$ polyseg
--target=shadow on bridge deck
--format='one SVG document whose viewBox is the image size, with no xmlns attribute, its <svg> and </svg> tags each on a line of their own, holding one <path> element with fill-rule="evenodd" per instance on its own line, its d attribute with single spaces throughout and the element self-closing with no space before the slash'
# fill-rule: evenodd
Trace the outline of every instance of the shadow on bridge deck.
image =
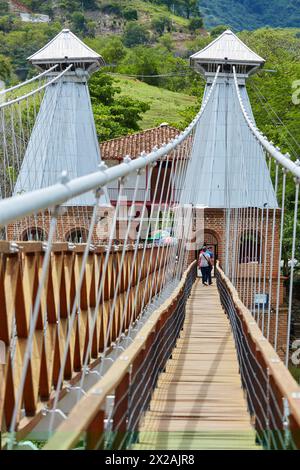
<svg viewBox="0 0 300 470">
<path fill-rule="evenodd" d="M 202 287 L 201 282 L 196 281 L 187 305 L 184 328 L 171 358 L 167 363 L 165 371 L 159 378 L 158 385 L 153 395 L 149 410 L 146 414 L 140 428 L 139 442 L 133 448 L 138 450 L 142 449 L 161 450 L 235 449 L 256 450 L 261 448 L 255 445 L 255 432 L 251 424 L 242 388 L 233 336 L 229 322 L 222 308 L 217 287 Z"/>
</svg>

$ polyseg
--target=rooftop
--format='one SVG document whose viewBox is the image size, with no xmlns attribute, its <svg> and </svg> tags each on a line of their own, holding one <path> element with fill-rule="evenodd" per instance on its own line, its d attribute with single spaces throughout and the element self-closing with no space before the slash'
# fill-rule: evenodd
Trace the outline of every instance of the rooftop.
<svg viewBox="0 0 300 470">
<path fill-rule="evenodd" d="M 201 62 L 210 61 L 223 61 L 225 60 L 229 62 L 263 65 L 266 61 L 253 51 L 245 44 L 230 30 L 226 30 L 224 33 L 202 50 L 191 56 L 191 60 L 192 62 L 196 60 Z"/>
<path fill-rule="evenodd" d="M 9 6 L 11 10 L 16 12 L 31 13 L 31 10 L 25 5 L 21 2 L 13 0 L 9 0 Z"/>
<path fill-rule="evenodd" d="M 28 60 L 34 64 L 57 63 L 65 63 L 80 62 L 97 63 L 102 66 L 104 62 L 101 56 L 86 45 L 74 34 L 68 29 L 64 29 L 47 44 L 37 52 L 29 57 Z"/>
<path fill-rule="evenodd" d="M 128 155 L 133 159 L 139 157 L 142 152 L 150 153 L 155 146 L 161 147 L 164 143 L 168 143 L 172 139 L 176 137 L 180 132 L 179 130 L 165 123 L 161 125 L 161 126 L 123 137 L 107 141 L 100 144 L 102 160 L 122 160 L 124 156 Z"/>
</svg>

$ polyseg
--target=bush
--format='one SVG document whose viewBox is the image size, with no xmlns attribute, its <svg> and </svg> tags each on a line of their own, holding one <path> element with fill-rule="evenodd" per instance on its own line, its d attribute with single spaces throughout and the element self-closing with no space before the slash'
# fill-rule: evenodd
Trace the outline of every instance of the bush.
<svg viewBox="0 0 300 470">
<path fill-rule="evenodd" d="M 129 7 L 128 7 L 124 9 L 123 14 L 124 19 L 126 19 L 128 21 L 133 21 L 138 19 L 138 13 L 136 9 Z"/>
<path fill-rule="evenodd" d="M 108 14 L 114 14 L 120 16 L 122 13 L 122 7 L 116 3 L 112 2 L 114 3 L 107 3 L 103 4 L 100 8 L 103 13 Z"/>
<path fill-rule="evenodd" d="M 150 36 L 149 32 L 144 26 L 139 24 L 135 22 L 131 22 L 127 24 L 123 37 L 123 41 L 126 47 L 133 47 L 137 45 L 144 45 L 150 42 Z"/>
<path fill-rule="evenodd" d="M 71 19 L 73 26 L 77 32 L 80 32 L 85 31 L 86 27 L 86 23 L 85 16 L 80 11 L 76 11 L 71 15 Z"/>
<path fill-rule="evenodd" d="M 194 32 L 199 29 L 203 27 L 203 18 L 199 17 L 195 17 L 190 20 L 189 23 L 188 27 L 190 31 Z"/>
<path fill-rule="evenodd" d="M 172 28 L 172 22 L 169 18 L 165 16 L 160 16 L 162 17 L 155 18 L 152 22 L 152 27 L 158 34 L 163 35 L 166 30 L 170 31 Z"/>
<path fill-rule="evenodd" d="M 220 25 L 212 29 L 210 33 L 212 38 L 217 38 L 219 36 L 228 29 L 230 29 L 229 26 L 224 25 Z"/>
<path fill-rule="evenodd" d="M 8 2 L 3 0 L 0 0 L 0 14 L 4 14 L 9 12 Z"/>
</svg>

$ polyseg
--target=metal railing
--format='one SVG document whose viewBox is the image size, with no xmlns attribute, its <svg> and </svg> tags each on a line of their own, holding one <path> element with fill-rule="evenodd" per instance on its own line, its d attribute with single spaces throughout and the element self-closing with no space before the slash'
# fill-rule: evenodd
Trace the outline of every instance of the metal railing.
<svg viewBox="0 0 300 470">
<path fill-rule="evenodd" d="M 214 81 L 214 82 L 203 104 L 201 109 L 189 126 L 179 135 L 174 139 L 160 148 L 154 150 L 148 154 L 144 154 L 138 158 L 133 160 L 129 158 L 125 159 L 125 163 L 109 168 L 103 163 L 99 165 L 99 171 L 73 180 L 69 180 L 67 173 L 61 174 L 61 181 L 52 186 L 13 197 L 0 201 L 0 226 L 4 226 L 21 218 L 34 214 L 52 207 L 58 207 L 79 196 L 92 191 L 96 191 L 119 179 L 125 178 L 135 172 L 145 169 L 170 154 L 189 138 L 202 116 L 213 92 L 218 76 L 219 68 Z"/>
<path fill-rule="evenodd" d="M 251 313 L 240 300 L 236 289 L 218 265 L 217 270 L 217 282 L 223 307 L 230 321 L 235 341 L 243 387 L 246 393 L 249 411 L 254 420 L 256 431 L 261 444 L 267 449 L 300 449 L 300 388 L 280 359 L 276 352 L 263 335 Z"/>
<path fill-rule="evenodd" d="M 168 300 L 159 308 L 147 322 L 136 338 L 123 355 L 116 360 L 110 370 L 76 406 L 68 418 L 56 431 L 44 448 L 46 450 L 65 450 L 74 448 L 81 442 L 86 449 L 122 449 L 129 447 L 138 440 L 139 423 L 148 406 L 159 375 L 171 354 L 180 332 L 185 316 L 185 306 L 196 277 L 196 262 L 194 262 L 185 273 L 179 285 Z M 111 407 L 106 406 L 113 396 L 113 403 Z"/>
</svg>

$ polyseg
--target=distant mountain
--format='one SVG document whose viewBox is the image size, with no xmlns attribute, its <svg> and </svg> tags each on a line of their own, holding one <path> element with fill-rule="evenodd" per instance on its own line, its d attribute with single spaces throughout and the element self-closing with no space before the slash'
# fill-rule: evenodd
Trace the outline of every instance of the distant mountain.
<svg viewBox="0 0 300 470">
<path fill-rule="evenodd" d="M 300 27 L 300 0 L 199 0 L 202 13 L 204 14 L 206 27 L 210 27 L 225 24 L 237 30 L 247 29 L 250 30 L 265 26 L 278 27 Z"/>
</svg>

